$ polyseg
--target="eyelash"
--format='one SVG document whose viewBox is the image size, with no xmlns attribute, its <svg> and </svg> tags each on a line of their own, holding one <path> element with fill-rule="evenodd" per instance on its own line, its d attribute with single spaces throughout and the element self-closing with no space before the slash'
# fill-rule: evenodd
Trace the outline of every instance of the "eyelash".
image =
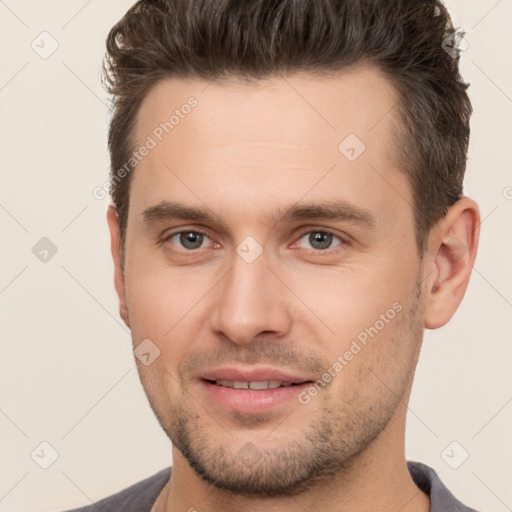
<svg viewBox="0 0 512 512">
<path fill-rule="evenodd" d="M 332 231 L 326 228 L 318 229 L 305 228 L 300 231 L 297 240 L 298 243 L 306 234 L 317 233 L 328 234 L 339 239 L 341 243 L 337 246 L 323 250 L 307 249 L 303 249 L 310 253 L 314 253 L 315 255 L 330 254 L 334 251 L 342 250 L 348 243 L 346 239 Z M 165 243 L 170 241 L 170 239 L 177 235 L 184 233 L 191 233 L 203 235 L 205 237 L 210 238 L 209 234 L 199 229 L 191 229 L 189 230 L 183 230 L 174 232 L 167 234 L 162 238 L 161 243 Z M 189 253 L 199 252 L 201 249 L 189 250 L 180 248 L 179 250 Z"/>
</svg>

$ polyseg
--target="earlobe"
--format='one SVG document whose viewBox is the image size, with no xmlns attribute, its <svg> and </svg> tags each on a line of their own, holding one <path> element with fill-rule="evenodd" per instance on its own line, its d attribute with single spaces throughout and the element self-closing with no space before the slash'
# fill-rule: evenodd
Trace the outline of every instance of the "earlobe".
<svg viewBox="0 0 512 512">
<path fill-rule="evenodd" d="M 440 221 L 432 231 L 429 243 L 429 261 L 433 262 L 433 268 L 430 272 L 430 279 L 427 280 L 424 327 L 430 329 L 435 329 L 443 326 L 451 319 L 463 299 L 469 281 L 476 257 L 479 236 L 480 222 L 480 216 L 477 204 L 469 198 L 463 197 L 448 209 L 446 216 Z"/>
<path fill-rule="evenodd" d="M 109 228 L 111 240 L 111 250 L 114 266 L 114 281 L 115 287 L 119 300 L 120 315 L 126 325 L 130 328 L 129 315 L 126 300 L 126 291 L 124 269 L 121 254 L 119 223 L 118 213 L 113 205 L 109 205 L 107 212 L 107 221 Z"/>
</svg>

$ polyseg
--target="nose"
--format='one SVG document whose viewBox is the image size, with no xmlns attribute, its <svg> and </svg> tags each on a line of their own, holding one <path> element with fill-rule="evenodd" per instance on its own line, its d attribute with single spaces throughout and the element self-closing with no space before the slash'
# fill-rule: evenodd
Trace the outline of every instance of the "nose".
<svg viewBox="0 0 512 512">
<path fill-rule="evenodd" d="M 216 303 L 211 319 L 211 328 L 218 335 L 223 335 L 233 342 L 239 344 L 249 344 L 260 334 L 279 336 L 285 335 L 289 331 L 291 324 L 289 294 L 283 284 L 275 275 L 275 270 L 271 271 L 267 265 L 267 260 L 264 252 L 252 263 L 247 262 L 237 254 L 234 254 L 232 268 L 221 282 L 217 289 Z"/>
</svg>

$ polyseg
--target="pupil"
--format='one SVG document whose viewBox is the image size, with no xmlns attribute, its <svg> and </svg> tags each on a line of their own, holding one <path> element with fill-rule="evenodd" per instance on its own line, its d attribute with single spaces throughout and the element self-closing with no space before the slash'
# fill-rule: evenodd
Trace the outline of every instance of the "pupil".
<svg viewBox="0 0 512 512">
<path fill-rule="evenodd" d="M 194 249 L 198 248 L 202 245 L 203 239 L 203 235 L 199 233 L 190 232 L 186 233 L 182 233 L 180 236 L 180 242 L 185 248 L 190 249 Z"/>
<path fill-rule="evenodd" d="M 317 233 L 310 233 L 309 240 L 312 246 L 317 249 L 324 249 L 328 248 L 331 244 L 333 235 L 329 233 L 315 232 Z"/>
</svg>

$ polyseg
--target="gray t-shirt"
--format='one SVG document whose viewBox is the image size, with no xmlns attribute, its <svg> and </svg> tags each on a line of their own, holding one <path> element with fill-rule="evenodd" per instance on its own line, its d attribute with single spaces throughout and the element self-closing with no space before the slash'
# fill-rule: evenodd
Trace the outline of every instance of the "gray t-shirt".
<svg viewBox="0 0 512 512">
<path fill-rule="evenodd" d="M 115 494 L 101 500 L 94 504 L 81 508 L 71 510 L 67 512 L 150 512 L 157 498 L 169 479 L 171 472 L 171 466 Z M 454 497 L 443 484 L 434 470 L 428 466 L 418 462 L 408 461 L 408 468 L 412 478 L 418 488 L 430 496 L 431 503 L 430 512 L 477 512 L 465 506 Z"/>
</svg>

